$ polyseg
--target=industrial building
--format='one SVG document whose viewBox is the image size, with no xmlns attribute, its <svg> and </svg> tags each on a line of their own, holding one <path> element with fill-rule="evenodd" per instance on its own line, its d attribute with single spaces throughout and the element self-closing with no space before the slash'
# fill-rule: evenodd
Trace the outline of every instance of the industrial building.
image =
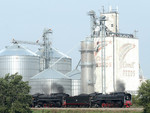
<svg viewBox="0 0 150 113">
<path fill-rule="evenodd" d="M 119 30 L 119 15 L 117 11 L 115 10 L 110 9 L 110 11 L 108 12 L 103 12 L 101 13 L 99 18 L 100 20 L 97 19 L 94 11 L 89 11 L 89 15 L 91 18 L 91 36 L 87 38 L 86 39 L 85 41 L 81 42 L 81 78 L 82 84 L 81 86 L 83 93 L 89 93 L 93 92 L 93 88 L 95 92 L 103 93 L 107 93 L 119 91 L 124 91 L 128 92 L 132 94 L 137 94 L 137 92 L 139 85 L 139 47 L 138 38 L 131 34 L 120 33 Z M 86 46 L 84 46 L 85 44 L 86 42 Z"/>
<path fill-rule="evenodd" d="M 29 83 L 29 84 L 31 87 L 30 93 L 32 94 L 39 93 L 47 94 L 54 93 L 62 93 L 62 92 L 72 95 L 72 87 L 74 87 L 74 85 L 72 85 L 72 81 L 74 81 L 69 77 L 64 74 L 71 72 L 72 66 L 72 59 L 68 56 L 51 46 L 51 42 L 49 40 L 49 34 L 53 33 L 51 29 L 45 29 L 43 33 L 42 39 L 43 39 L 41 43 L 37 41 L 37 42 L 22 41 L 13 39 L 12 43 L 15 45 L 16 44 L 29 44 L 39 46 L 39 50 L 34 53 L 38 58 L 38 73 L 36 73 L 28 79 Z M 33 67 L 34 67 L 34 65 L 30 65 Z M 27 71 L 28 73 L 28 70 L 24 70 Z M 9 72 L 9 70 L 6 71 Z M 77 89 L 76 87 L 75 91 Z M 24 79 L 24 74 L 23 77 Z"/>
<path fill-rule="evenodd" d="M 50 29 L 45 29 L 42 36 L 42 42 L 33 42 L 25 41 L 13 40 L 13 44 L 0 51 L 0 77 L 4 77 L 8 73 L 13 74 L 17 73 L 23 76 L 23 81 L 29 81 L 31 88 L 30 94 L 38 93 L 42 93 L 47 94 L 61 92 L 67 93 L 73 96 L 78 95 L 82 93 L 87 93 L 87 94 L 95 92 L 103 93 L 107 93 L 119 91 L 125 91 L 134 94 L 136 94 L 139 86 L 143 80 L 142 76 L 139 73 L 139 42 L 138 38 L 131 34 L 119 33 L 119 15 L 117 11 L 111 9 L 107 12 L 102 12 L 99 18 L 97 18 L 95 12 L 91 11 L 88 13 L 91 19 L 91 35 L 81 42 L 81 47 L 80 51 L 81 55 L 81 60 L 80 64 L 81 68 L 81 71 L 77 69 L 72 70 L 72 59 L 68 56 L 51 46 L 51 42 L 49 40 L 49 35 L 53 31 Z M 30 51 L 20 44 L 29 44 L 39 46 L 39 49 L 35 52 Z"/>
</svg>

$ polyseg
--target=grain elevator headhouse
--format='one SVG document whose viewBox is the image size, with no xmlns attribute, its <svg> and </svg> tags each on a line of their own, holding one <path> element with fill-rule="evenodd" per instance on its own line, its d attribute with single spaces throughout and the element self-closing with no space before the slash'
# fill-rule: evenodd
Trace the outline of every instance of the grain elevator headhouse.
<svg viewBox="0 0 150 113">
<path fill-rule="evenodd" d="M 130 34 L 120 33 L 119 30 L 119 15 L 117 11 L 118 10 L 112 10 L 111 7 L 109 12 L 103 12 L 101 13 L 99 19 L 95 14 L 93 10 L 91 14 L 90 12 L 91 22 L 91 39 L 92 37 L 94 43 L 93 62 L 92 61 L 93 67 L 93 75 L 91 75 L 93 78 L 94 92 L 107 93 L 118 91 L 125 91 L 129 92 L 133 94 L 136 94 L 139 86 L 139 45 L 138 40 L 134 35 Z M 81 72 L 81 79 L 83 78 L 84 79 L 80 81 L 85 81 L 87 75 L 82 74 L 84 72 Z M 82 64 L 81 66 L 81 71 L 85 71 L 83 70 L 82 69 Z"/>
</svg>

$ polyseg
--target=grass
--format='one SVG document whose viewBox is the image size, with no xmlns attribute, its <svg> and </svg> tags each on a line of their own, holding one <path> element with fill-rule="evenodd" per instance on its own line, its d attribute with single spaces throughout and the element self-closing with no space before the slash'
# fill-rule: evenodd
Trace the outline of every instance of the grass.
<svg viewBox="0 0 150 113">
<path fill-rule="evenodd" d="M 97 110 L 55 110 L 57 109 L 50 110 L 46 110 L 43 109 L 39 110 L 33 110 L 32 109 L 33 113 L 143 113 L 140 111 L 127 111 L 119 110 L 121 111 L 116 110 L 115 112 L 115 110 L 111 111 L 103 110 L 105 111 L 99 110 L 101 111 Z"/>
</svg>

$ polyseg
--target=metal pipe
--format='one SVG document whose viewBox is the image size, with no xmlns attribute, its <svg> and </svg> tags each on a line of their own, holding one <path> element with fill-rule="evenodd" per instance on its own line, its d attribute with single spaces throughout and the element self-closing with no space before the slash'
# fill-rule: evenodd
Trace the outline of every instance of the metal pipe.
<svg viewBox="0 0 150 113">
<path fill-rule="evenodd" d="M 103 27 L 104 33 L 104 37 L 103 35 L 104 41 L 104 95 L 106 92 L 106 65 L 105 52 L 105 37 L 106 39 L 105 34 L 105 19 L 104 22 L 104 27 L 103 25 L 104 29 Z"/>
<path fill-rule="evenodd" d="M 104 90 L 103 87 L 103 81 L 104 83 L 103 76 L 103 30 L 102 32 L 101 43 L 102 47 L 101 52 L 101 74 L 102 86 L 102 94 Z M 102 28 L 102 27 L 101 26 L 101 28 Z"/>
<path fill-rule="evenodd" d="M 114 93 L 116 91 L 115 82 L 115 46 L 114 35 L 113 38 L 113 85 Z"/>
<path fill-rule="evenodd" d="M 101 31 L 102 29 L 101 42 L 102 46 L 101 53 L 101 65 L 102 63 L 101 68 L 102 83 L 102 93 L 105 94 L 106 92 L 106 68 L 105 70 L 106 66 L 105 63 L 106 65 L 105 60 L 105 33 L 106 35 L 105 30 L 105 20 L 106 22 L 105 16 L 102 16 L 100 22 L 101 20 Z"/>
</svg>

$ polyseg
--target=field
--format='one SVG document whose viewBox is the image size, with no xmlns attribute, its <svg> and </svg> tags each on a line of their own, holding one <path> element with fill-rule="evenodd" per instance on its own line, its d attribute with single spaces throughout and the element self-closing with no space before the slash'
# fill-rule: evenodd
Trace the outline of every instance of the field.
<svg viewBox="0 0 150 113">
<path fill-rule="evenodd" d="M 31 110 L 34 112 L 32 113 L 142 113 L 142 110 L 144 109 L 140 108 L 35 108 Z"/>
</svg>

